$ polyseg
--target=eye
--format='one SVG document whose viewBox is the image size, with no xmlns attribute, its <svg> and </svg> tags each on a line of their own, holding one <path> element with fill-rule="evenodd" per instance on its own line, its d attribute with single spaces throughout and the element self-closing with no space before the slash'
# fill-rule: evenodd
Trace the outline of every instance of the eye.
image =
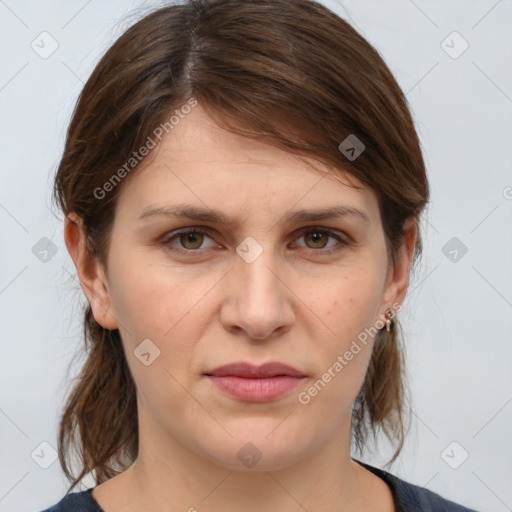
<svg viewBox="0 0 512 512">
<path fill-rule="evenodd" d="M 338 233 L 328 229 L 314 227 L 302 231 L 300 238 L 304 238 L 304 239 L 308 245 L 307 247 L 311 249 L 313 253 L 330 254 L 339 250 L 348 245 L 348 242 L 343 239 Z M 329 246 L 327 246 L 329 239 L 337 240 L 340 243 Z"/>
<path fill-rule="evenodd" d="M 305 247 L 309 249 L 312 254 L 330 254 L 340 250 L 350 243 L 343 239 L 337 232 L 324 228 L 313 227 L 301 231 L 297 240 L 303 238 L 306 242 L 306 246 L 299 245 L 298 247 Z M 202 246 L 206 238 L 213 241 L 212 237 L 205 231 L 197 228 L 189 228 L 172 234 L 162 240 L 162 244 L 170 248 L 170 250 L 185 254 L 200 253 L 199 249 L 209 249 Z M 328 245 L 330 239 L 338 241 L 338 243 Z M 218 245 L 213 243 L 209 248 L 222 248 Z M 179 245 L 175 245 L 175 240 Z"/>
<path fill-rule="evenodd" d="M 163 244 L 166 245 L 170 245 L 172 250 L 184 253 L 195 252 L 200 248 L 205 238 L 212 238 L 204 231 L 194 228 L 192 229 L 184 230 L 164 239 Z M 171 244 L 175 239 L 180 243 L 181 247 L 176 247 Z"/>
</svg>

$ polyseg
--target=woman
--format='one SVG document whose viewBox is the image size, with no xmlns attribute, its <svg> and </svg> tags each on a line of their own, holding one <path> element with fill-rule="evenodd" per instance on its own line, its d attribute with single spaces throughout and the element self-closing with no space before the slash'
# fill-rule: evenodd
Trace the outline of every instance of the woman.
<svg viewBox="0 0 512 512">
<path fill-rule="evenodd" d="M 470 510 L 351 457 L 351 443 L 361 452 L 370 436 L 384 433 L 395 445 L 394 461 L 402 446 L 407 425 L 400 332 L 396 316 L 405 300 L 411 269 L 422 248 L 418 221 L 430 195 L 419 143 L 404 95 L 378 53 L 346 22 L 320 4 L 309 0 L 211 0 L 170 5 L 151 13 L 127 30 L 103 57 L 86 84 L 75 109 L 55 183 L 55 197 L 65 216 L 65 240 L 88 302 L 83 326 L 89 356 L 64 408 L 60 426 L 59 459 L 71 485 L 66 496 L 48 511 L 262 511 L 373 511 Z M 74 494 L 69 491 L 90 472 L 98 485 Z M 76 474 L 70 463 L 73 447 L 79 453 L 80 466 Z"/>
</svg>

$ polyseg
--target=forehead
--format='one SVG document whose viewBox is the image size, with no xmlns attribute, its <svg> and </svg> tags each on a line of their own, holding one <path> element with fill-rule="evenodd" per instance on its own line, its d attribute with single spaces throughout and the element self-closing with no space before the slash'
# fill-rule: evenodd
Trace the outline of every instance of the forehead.
<svg viewBox="0 0 512 512">
<path fill-rule="evenodd" d="M 198 104 L 165 136 L 152 155 L 140 164 L 130 177 L 119 199 L 118 209 L 135 217 L 150 206 L 183 203 L 223 210 L 231 210 L 235 216 L 237 210 L 245 215 L 260 215 L 271 210 L 276 212 L 289 211 L 294 205 L 298 209 L 327 207 L 340 204 L 365 211 L 370 218 L 378 215 L 376 194 L 350 175 L 350 180 L 360 188 L 351 187 L 345 172 L 335 173 L 324 165 L 309 159 L 304 159 L 258 140 L 232 133 L 218 126 Z"/>
</svg>

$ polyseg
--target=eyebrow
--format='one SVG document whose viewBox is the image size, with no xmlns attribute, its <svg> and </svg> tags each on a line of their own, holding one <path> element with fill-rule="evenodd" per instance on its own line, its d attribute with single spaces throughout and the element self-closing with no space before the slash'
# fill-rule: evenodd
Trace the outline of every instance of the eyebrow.
<svg viewBox="0 0 512 512">
<path fill-rule="evenodd" d="M 147 207 L 138 215 L 137 220 L 145 220 L 152 217 L 156 217 L 160 216 L 174 218 L 180 218 L 203 222 L 216 223 L 221 223 L 232 229 L 236 229 L 240 226 L 240 222 L 227 216 L 218 210 L 185 204 L 181 204 L 170 207 L 155 207 L 151 206 Z M 354 207 L 342 205 L 338 205 L 330 207 L 319 209 L 298 210 L 287 213 L 280 222 L 293 224 L 302 222 L 315 221 L 344 217 L 351 217 L 367 225 L 371 223 L 369 216 L 362 211 Z"/>
</svg>

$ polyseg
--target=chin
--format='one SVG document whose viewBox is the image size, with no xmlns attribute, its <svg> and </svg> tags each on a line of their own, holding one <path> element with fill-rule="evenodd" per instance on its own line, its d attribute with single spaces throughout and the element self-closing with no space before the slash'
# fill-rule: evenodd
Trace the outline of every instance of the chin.
<svg viewBox="0 0 512 512">
<path fill-rule="evenodd" d="M 292 465 L 305 456 L 307 451 L 307 439 L 303 433 L 296 437 L 282 426 L 278 426 L 281 420 L 277 421 L 273 419 L 267 419 L 261 423 L 256 420 L 251 421 L 251 428 L 239 428 L 237 432 L 232 428 L 226 428 L 234 438 L 224 437 L 223 442 L 218 441 L 212 444 L 216 447 L 212 450 L 212 446 L 205 446 L 209 457 L 213 459 L 215 463 L 233 471 L 277 471 Z"/>
</svg>

